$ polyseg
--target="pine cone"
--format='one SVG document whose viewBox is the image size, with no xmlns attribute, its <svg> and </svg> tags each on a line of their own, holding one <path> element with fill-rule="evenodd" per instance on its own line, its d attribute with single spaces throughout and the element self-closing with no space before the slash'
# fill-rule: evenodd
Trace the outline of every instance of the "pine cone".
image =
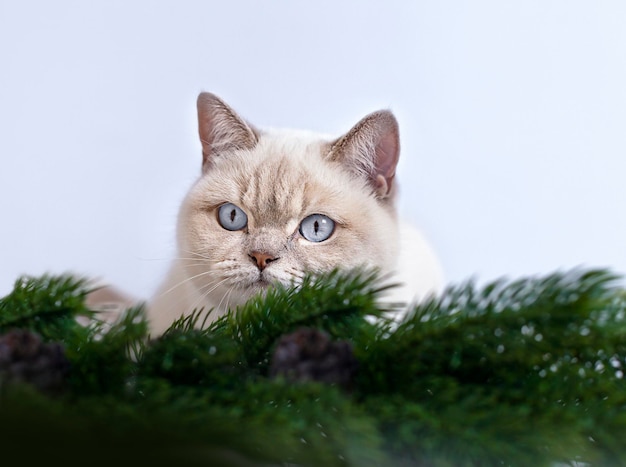
<svg viewBox="0 0 626 467">
<path fill-rule="evenodd" d="M 65 355 L 63 347 L 60 343 L 44 343 L 38 334 L 24 330 L 13 330 L 0 336 L 0 386 L 18 383 L 29 383 L 41 391 L 50 394 L 56 394 L 62 390 L 69 371 L 70 364 Z"/>
<path fill-rule="evenodd" d="M 353 354 L 351 343 L 344 341 L 331 341 L 329 335 L 319 330 L 310 328 L 302 328 L 290 334 L 282 336 L 275 349 L 270 366 L 270 377 L 282 376 L 291 381 L 298 382 L 315 381 L 338 385 L 347 389 L 349 388 L 355 375 L 358 363 Z"/>
</svg>

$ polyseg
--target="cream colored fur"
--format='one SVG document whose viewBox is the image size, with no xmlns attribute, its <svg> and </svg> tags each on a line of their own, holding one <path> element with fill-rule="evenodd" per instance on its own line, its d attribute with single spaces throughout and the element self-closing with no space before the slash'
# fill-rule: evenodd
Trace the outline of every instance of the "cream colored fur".
<svg viewBox="0 0 626 467">
<path fill-rule="evenodd" d="M 159 335 L 176 319 L 197 309 L 214 310 L 208 317 L 209 322 L 264 290 L 272 283 L 297 284 L 305 272 L 322 272 L 336 268 L 375 267 L 386 273 L 397 273 L 391 278 L 407 285 L 390 293 L 384 300 L 409 302 L 439 290 L 443 281 L 437 259 L 423 237 L 417 231 L 396 220 L 393 179 L 399 153 L 397 124 L 391 112 L 383 111 L 368 115 L 343 137 L 335 140 L 316 134 L 292 131 L 260 131 L 249 125 L 216 96 L 203 92 L 198 101 L 200 136 L 203 146 L 203 172 L 182 203 L 177 226 L 178 256 L 147 309 L 152 335 Z M 323 214 L 335 221 L 335 231 L 325 242 L 310 242 L 299 233 L 300 221 L 312 214 Z M 217 210 L 224 203 L 233 203 L 247 214 L 249 224 L 242 230 L 228 231 L 219 224 Z M 259 268 L 251 252 L 266 252 L 273 260 L 263 269 Z"/>
</svg>

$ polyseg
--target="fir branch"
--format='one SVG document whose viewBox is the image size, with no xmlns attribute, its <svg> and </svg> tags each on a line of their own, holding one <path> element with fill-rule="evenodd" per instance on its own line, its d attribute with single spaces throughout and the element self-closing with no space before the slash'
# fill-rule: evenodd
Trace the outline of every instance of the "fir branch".
<svg viewBox="0 0 626 467">
<path fill-rule="evenodd" d="M 103 323 L 96 322 L 85 328 L 87 333 L 75 333 L 66 337 L 67 355 L 72 365 L 72 370 L 70 380 L 75 393 L 84 395 L 91 394 L 120 394 L 126 390 L 126 384 L 135 371 L 135 360 L 141 357 L 143 350 L 143 342 L 147 337 L 147 326 L 142 305 L 125 311 L 117 322 L 109 326 Z"/>
<path fill-rule="evenodd" d="M 527 436 L 526 456 L 536 464 L 541 457 L 550 463 L 564 460 L 559 455 L 570 454 L 568 460 L 593 460 L 593 456 L 612 456 L 612 452 L 598 452 L 598 445 L 612 446 L 626 434 L 626 425 L 615 422 L 610 433 L 593 431 L 588 428 L 606 423 L 606 413 L 612 407 L 626 407 L 623 372 L 626 354 L 626 342 L 623 337 L 625 307 L 614 285 L 616 276 L 604 271 L 573 271 L 511 282 L 498 281 L 479 291 L 471 283 L 449 289 L 442 297 L 421 305 L 389 337 L 371 343 L 367 351 L 360 351 L 361 369 L 359 377 L 360 396 L 367 401 L 370 397 L 401 396 L 401 405 L 416 404 L 426 420 L 438 420 L 441 426 L 456 425 L 459 430 L 452 436 L 462 458 L 489 459 L 492 455 L 508 463 L 523 456 L 512 448 Z M 420 437 L 434 437 L 441 443 L 449 443 L 450 434 L 437 430 L 427 433 L 421 428 Z M 401 416 L 387 428 L 391 431 L 409 429 Z M 508 432 L 503 449 L 497 448 L 495 434 Z M 545 442 L 531 443 L 532 433 L 541 433 Z M 510 431 L 514 419 L 525 420 L 527 424 Z M 421 425 L 420 420 L 412 420 L 412 424 Z M 475 434 L 485 437 L 480 443 Z M 596 440 L 593 447 L 589 441 L 590 437 Z M 398 451 L 410 449 L 407 444 Z"/>
<path fill-rule="evenodd" d="M 3 459 L 26 465 L 48 464 L 51 458 L 66 465 L 84 465 L 87 458 L 89 465 L 141 465 L 145 463 L 156 466 L 196 466 L 211 465 L 222 466 L 271 465 L 291 455 L 290 443 L 281 439 L 277 429 L 256 424 L 246 425 L 236 418 L 227 418 L 226 411 L 211 404 L 209 399 L 191 391 L 172 393 L 167 389 L 146 388 L 151 397 L 135 400 L 127 400 L 105 396 L 90 396 L 70 401 L 47 399 L 25 387 L 20 391 L 13 391 L 0 400 L 0 436 L 3 441 Z"/>
<path fill-rule="evenodd" d="M 278 288 L 199 331 L 196 314 L 175 324 L 162 338 L 149 342 L 141 308 L 129 310 L 110 330 L 101 322 L 79 327 L 74 317 L 85 310 L 80 288 L 72 289 L 72 281 L 44 277 L 27 291 L 16 291 L 0 301 L 0 319 L 14 327 L 18 317 L 31 316 L 20 324 L 39 327 L 43 334 L 64 342 L 71 367 L 71 393 L 54 401 L 31 394 L 18 399 L 14 390 L 0 394 L 0 427 L 5 426 L 4 440 L 24 439 L 26 432 L 43 441 L 51 432 L 93 449 L 102 444 L 130 449 L 129 459 L 144 459 L 146 450 L 156 454 L 151 460 L 186 465 L 196 465 L 226 454 L 232 465 L 243 462 L 287 463 L 306 465 L 550 465 L 573 462 L 620 466 L 626 457 L 623 440 L 626 435 L 626 292 L 615 285 L 616 276 L 606 271 L 575 271 L 513 281 L 497 281 L 480 289 L 469 281 L 417 306 L 412 314 L 392 328 L 376 305 L 378 278 L 374 275 L 350 273 L 307 278 L 298 290 Z M 360 368 L 352 394 L 341 393 L 333 386 L 265 379 L 268 355 L 279 337 L 303 326 L 324 330 L 336 339 L 350 339 Z M 69 293 L 62 313 L 46 315 L 63 290 Z M 18 421 L 27 421 L 26 429 L 16 429 Z M 57 289 L 40 287 L 51 282 L 59 284 Z"/>
<path fill-rule="evenodd" d="M 75 319 L 82 316 L 91 318 L 94 314 L 84 304 L 85 297 L 90 291 L 87 280 L 83 278 L 77 278 L 71 275 L 62 275 L 58 276 L 44 275 L 39 278 L 24 276 L 16 281 L 12 292 L 0 300 L 0 332 L 13 328 L 29 329 L 42 335 L 47 340 L 61 340 L 68 331 L 80 327 Z"/>
<path fill-rule="evenodd" d="M 390 286 L 375 286 L 380 275 L 375 271 L 361 271 L 341 272 L 336 270 L 322 275 L 307 275 L 297 288 L 286 288 L 278 286 L 269 290 L 265 296 L 251 300 L 242 307 L 218 320 L 209 328 L 210 332 L 225 333 L 241 345 L 248 364 L 265 372 L 268 364 L 268 356 L 272 346 L 280 336 L 301 327 L 310 327 L 324 330 L 337 339 L 352 339 L 364 329 L 373 327 L 364 318 L 373 317 L 385 321 L 384 314 L 385 310 L 380 310 L 376 303 L 376 297 Z"/>
<path fill-rule="evenodd" d="M 558 361 L 555 351 L 563 358 L 580 358 L 582 351 L 593 352 L 586 347 L 593 342 L 595 347 L 610 343 L 605 341 L 605 329 L 615 334 L 615 328 L 624 329 L 623 311 L 615 301 L 616 291 L 610 286 L 616 277 L 603 271 L 591 271 L 587 273 L 553 274 L 541 279 L 526 279 L 507 284 L 503 281 L 492 283 L 479 292 L 471 283 L 449 289 L 443 296 L 416 307 L 415 312 L 400 324 L 390 336 L 377 342 L 375 351 L 370 350 L 367 355 L 380 357 L 387 355 L 388 362 L 380 364 L 379 370 L 397 368 L 400 373 L 407 367 L 395 363 L 396 359 L 408 365 L 415 374 L 433 374 L 433 370 L 454 374 L 481 381 L 494 376 L 499 366 L 490 364 L 496 361 L 501 365 L 506 362 L 518 364 L 536 375 Z M 597 330 L 599 316 L 603 316 L 604 325 Z M 592 358 L 591 352 L 586 358 Z"/>
<path fill-rule="evenodd" d="M 241 350 L 235 341 L 224 335 L 213 335 L 193 328 L 181 330 L 171 329 L 158 339 L 150 342 L 145 348 L 138 362 L 137 373 L 138 378 L 158 378 L 166 380 L 169 384 L 196 387 L 209 387 L 213 389 L 228 390 L 240 385 L 245 379 L 255 374 L 244 365 Z"/>
<path fill-rule="evenodd" d="M 571 425 L 567 417 L 553 418 L 540 416 L 530 417 L 524 405 L 506 405 L 490 399 L 488 395 L 477 392 L 473 397 L 451 401 L 448 406 L 435 411 L 426 403 L 417 403 L 396 395 L 370 397 L 363 403 L 370 415 L 379 422 L 379 431 L 386 434 L 384 449 L 393 461 L 388 465 L 401 466 L 430 465 L 437 466 L 470 466 L 499 465 L 548 466 L 569 464 L 573 461 L 597 461 L 600 457 L 590 444 L 587 436 L 577 424 Z M 431 399 L 436 399 L 438 394 L 432 394 Z M 613 465 L 601 463 L 597 465 Z"/>
<path fill-rule="evenodd" d="M 203 307 L 198 309 L 194 309 L 190 314 L 182 316 L 174 321 L 164 333 L 166 335 L 171 332 L 175 333 L 197 331 L 205 332 L 209 330 L 209 326 L 206 324 L 210 316 L 215 311 L 212 309 L 206 312 Z"/>
</svg>

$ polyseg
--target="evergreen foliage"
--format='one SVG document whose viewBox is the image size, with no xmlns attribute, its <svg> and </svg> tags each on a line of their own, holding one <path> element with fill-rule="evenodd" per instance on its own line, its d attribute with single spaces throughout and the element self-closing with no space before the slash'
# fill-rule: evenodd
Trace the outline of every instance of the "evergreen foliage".
<svg viewBox="0 0 626 467">
<path fill-rule="evenodd" d="M 38 343 L 39 339 L 0 339 L 0 434 L 5 459 L 17 455 L 22 462 L 59 460 L 69 464 L 148 463 L 158 465 L 464 465 L 556 465 L 560 464 L 621 465 L 626 462 L 626 383 L 626 292 L 616 284 L 618 277 L 605 270 L 577 270 L 511 282 L 500 280 L 480 288 L 471 282 L 448 288 L 444 293 L 414 307 L 406 317 L 394 321 L 375 301 L 384 288 L 376 273 L 334 273 L 307 278 L 297 290 L 279 287 L 199 330 L 199 314 L 179 320 L 161 337 L 150 340 L 141 307 L 130 309 L 112 326 L 101 322 L 84 304 L 89 282 L 69 275 L 19 278 L 12 293 L 0 300 L 0 337 L 16 329 L 38 334 L 44 343 L 62 344 L 70 369 L 62 391 L 47 392 L 28 377 L 40 367 L 27 369 L 19 342 Z M 304 336 L 329 336 L 345 352 L 351 349 L 359 368 L 349 388 L 317 381 L 294 382 L 285 376 L 270 377 L 271 361 L 280 338 L 295 332 L 281 352 L 299 344 L 298 331 Z M 42 346 L 36 364 L 48 361 Z"/>
</svg>

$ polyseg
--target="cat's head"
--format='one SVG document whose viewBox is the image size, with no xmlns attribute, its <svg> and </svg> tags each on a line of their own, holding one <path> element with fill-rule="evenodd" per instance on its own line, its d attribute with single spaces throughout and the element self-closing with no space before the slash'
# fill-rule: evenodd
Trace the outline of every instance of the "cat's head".
<svg viewBox="0 0 626 467">
<path fill-rule="evenodd" d="M 199 294 L 214 306 L 225 308 L 239 305 L 273 283 L 296 284 L 305 272 L 323 272 L 336 268 L 375 267 L 387 272 L 394 266 L 397 254 L 397 226 L 393 201 L 395 189 L 394 177 L 399 155 L 399 138 L 397 121 L 390 111 L 375 112 L 362 119 L 344 136 L 334 139 L 308 133 L 289 131 L 260 131 L 238 116 L 228 105 L 212 94 L 202 92 L 198 99 L 199 132 L 203 150 L 202 175 L 187 195 L 179 215 L 178 238 L 179 253 L 187 275 Z"/>
</svg>

